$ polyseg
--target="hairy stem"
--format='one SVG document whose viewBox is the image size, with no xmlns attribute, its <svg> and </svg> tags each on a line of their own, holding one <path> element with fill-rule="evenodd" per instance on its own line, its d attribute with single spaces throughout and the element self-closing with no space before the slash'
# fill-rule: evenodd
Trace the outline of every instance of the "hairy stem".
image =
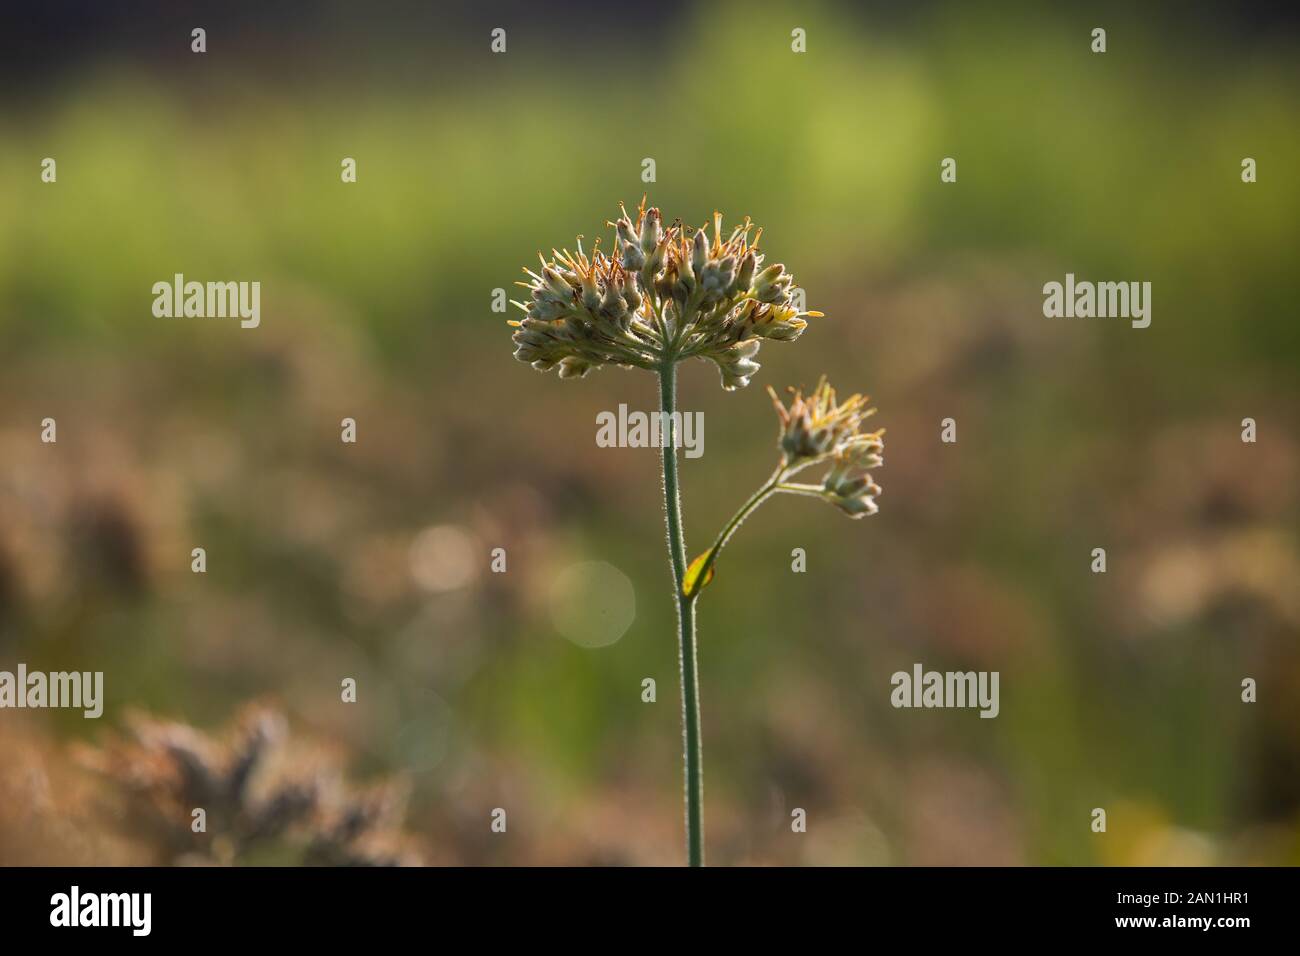
<svg viewBox="0 0 1300 956">
<path fill-rule="evenodd" d="M 686 551 L 682 524 L 677 462 L 675 426 L 673 418 L 676 401 L 675 360 L 667 355 L 659 369 L 661 410 L 664 414 L 662 460 L 668 545 L 678 612 L 678 633 L 683 719 L 687 848 L 688 865 L 703 866 L 702 773 L 702 744 L 701 739 L 694 598 L 684 596 L 683 585 L 686 567 Z"/>
<path fill-rule="evenodd" d="M 715 539 L 698 571 L 693 574 L 694 585 L 690 599 L 695 600 L 698 596 L 700 589 L 708 579 L 708 575 L 720 552 L 747 517 L 772 495 L 786 488 L 781 483 L 788 473 L 782 463 L 769 478 L 733 515 Z"/>
<path fill-rule="evenodd" d="M 774 491 L 808 496 L 825 500 L 828 494 L 823 486 L 803 483 L 786 482 L 782 481 L 774 487 Z"/>
</svg>

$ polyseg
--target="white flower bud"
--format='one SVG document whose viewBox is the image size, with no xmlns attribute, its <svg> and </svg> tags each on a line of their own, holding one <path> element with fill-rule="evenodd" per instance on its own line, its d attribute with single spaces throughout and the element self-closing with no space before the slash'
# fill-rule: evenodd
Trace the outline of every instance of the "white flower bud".
<svg viewBox="0 0 1300 956">
<path fill-rule="evenodd" d="M 640 243 L 642 249 L 647 255 L 657 248 L 663 236 L 660 213 L 656 207 L 647 210 L 641 222 Z"/>
<path fill-rule="evenodd" d="M 693 274 L 700 275 L 708 258 L 708 243 L 705 233 L 702 229 L 696 232 L 693 240 L 691 261 Z"/>
</svg>

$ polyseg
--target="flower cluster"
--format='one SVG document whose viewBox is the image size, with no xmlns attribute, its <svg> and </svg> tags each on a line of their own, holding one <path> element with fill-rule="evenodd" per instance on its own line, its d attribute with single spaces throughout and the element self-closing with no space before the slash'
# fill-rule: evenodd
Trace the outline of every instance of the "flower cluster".
<svg viewBox="0 0 1300 956">
<path fill-rule="evenodd" d="M 513 303 L 526 313 L 524 320 L 512 321 L 516 357 L 542 371 L 557 369 L 561 378 L 582 377 L 592 368 L 607 364 L 656 370 L 685 358 L 700 357 L 713 361 L 720 369 L 724 390 L 745 386 L 760 366 L 754 359 L 763 340 L 793 341 L 805 330 L 807 317 L 821 317 L 819 312 L 800 312 L 793 304 L 793 278 L 780 263 L 763 267 L 763 255 L 756 249 L 762 233 L 747 220 L 724 237 L 721 214 L 715 212 L 711 239 L 706 226 L 692 231 L 679 222 L 665 228 L 658 208 L 647 208 L 643 199 L 634 221 L 624 209 L 615 223 L 615 255 L 607 255 L 596 245 L 591 254 L 554 250 L 551 261 L 541 256 L 540 272 L 525 269 L 530 301 Z"/>
<path fill-rule="evenodd" d="M 866 472 L 883 464 L 883 429 L 868 433 L 860 432 L 862 422 L 873 413 L 866 396 L 854 394 L 841 403 L 824 375 L 810 395 L 791 387 L 792 398 L 788 407 L 782 404 L 775 391 L 768 387 L 780 424 L 781 471 L 786 477 L 819 463 L 830 462 L 831 466 L 820 485 L 782 484 L 781 490 L 813 494 L 831 502 L 853 518 L 877 512 L 875 499 L 882 491 Z"/>
</svg>

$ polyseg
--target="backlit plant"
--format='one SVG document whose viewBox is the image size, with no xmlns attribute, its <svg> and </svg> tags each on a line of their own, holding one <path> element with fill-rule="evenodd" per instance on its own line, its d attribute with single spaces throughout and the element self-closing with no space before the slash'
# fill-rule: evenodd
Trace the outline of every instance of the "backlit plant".
<svg viewBox="0 0 1300 956">
<path fill-rule="evenodd" d="M 809 395 L 793 388 L 788 406 L 769 388 L 780 421 L 779 460 L 772 474 L 727 522 L 710 547 L 688 563 L 681 513 L 676 450 L 676 365 L 689 358 L 701 358 L 717 365 L 726 391 L 745 386 L 759 367 L 756 357 L 764 340 L 788 342 L 797 339 L 819 313 L 796 309 L 793 278 L 781 263 L 767 266 L 757 247 L 762 233 L 748 221 L 724 234 L 721 215 L 715 212 L 712 231 L 664 224 L 659 211 L 642 202 L 634 221 L 624 209 L 615 223 L 614 254 L 603 253 L 597 243 L 590 253 L 553 250 L 550 260 L 541 255 L 539 271 L 526 270 L 529 301 L 515 303 L 526 316 L 512 323 L 516 358 L 542 371 L 556 370 L 561 378 L 579 378 L 603 364 L 645 369 L 659 376 L 663 442 L 662 463 L 670 561 L 677 609 L 683 709 L 688 864 L 703 864 L 702 762 L 695 609 L 701 591 L 712 579 L 717 556 L 746 517 L 771 496 L 786 493 L 822 498 L 856 519 L 875 512 L 879 488 L 867 473 L 882 463 L 883 431 L 863 432 L 860 426 L 873 411 L 858 394 L 841 402 L 824 377 Z M 827 469 L 819 483 L 792 481 L 796 475 L 821 465 Z"/>
</svg>

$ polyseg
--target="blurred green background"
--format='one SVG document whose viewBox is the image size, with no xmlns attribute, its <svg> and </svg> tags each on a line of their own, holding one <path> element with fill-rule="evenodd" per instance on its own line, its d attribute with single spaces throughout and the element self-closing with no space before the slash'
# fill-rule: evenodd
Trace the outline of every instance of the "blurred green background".
<svg viewBox="0 0 1300 956">
<path fill-rule="evenodd" d="M 217 729 L 250 700 L 273 700 L 299 735 L 331 742 L 356 780 L 404 778 L 412 789 L 404 826 L 426 863 L 677 863 L 683 858 L 677 653 L 655 452 L 596 447 L 596 413 L 657 400 L 651 375 L 607 369 L 568 383 L 518 364 L 492 297 L 543 251 L 609 235 L 604 222 L 647 192 L 669 219 L 752 218 L 825 317 L 794 345 L 766 345 L 753 387 L 723 394 L 711 365 L 683 367 L 680 406 L 705 412 L 705 455 L 682 466 L 688 550 L 699 551 L 774 463 L 775 422 L 762 386 L 813 385 L 824 370 L 843 391 L 869 391 L 887 432 L 880 515 L 853 524 L 819 502 L 780 498 L 757 513 L 726 552 L 699 613 L 709 861 L 763 864 L 1300 863 L 1300 699 L 1296 272 L 1300 90 L 1293 20 L 1189 6 L 1046 13 L 1032 7 L 668 4 L 653 19 L 596 5 L 542 11 L 521 3 L 456 12 L 339 3 L 221 8 L 57 6 L 8 17 L 0 129 L 0 668 L 105 670 L 106 716 L 0 712 L 11 798 L 0 816 L 0 862 L 139 861 L 130 841 L 94 843 L 83 832 L 114 821 L 81 806 L 101 787 L 67 757 L 72 744 L 100 742 L 131 707 Z M 889 675 L 918 661 L 931 669 L 1001 671 L 1001 715 L 891 709 Z M 1153 324 L 1043 318 L 1041 287 L 1065 276 L 1153 283 Z M 262 324 L 153 317 L 151 285 L 180 272 L 190 279 L 262 282 Z M 32 780 L 54 781 L 48 816 L 88 815 L 80 833 L 31 836 Z M 493 807 L 509 810 L 507 835 L 488 832 Z M 208 574 L 190 573 L 190 549 L 207 548 Z M 958 183 L 939 182 L 940 159 L 957 158 Z M 189 52 L 193 26 L 208 29 L 208 53 Z M 338 441 L 343 416 L 357 419 L 358 443 Z M 39 443 L 44 417 L 58 420 L 58 444 Z M 358 183 L 340 183 L 341 158 L 357 159 Z M 1242 678 L 1259 680 L 1259 702 L 1240 702 Z M 1108 52 L 1089 51 L 1092 27 L 1108 29 Z M 1092 808 L 1108 809 L 1108 833 L 1090 832 Z M 1108 549 L 1107 574 L 1089 572 L 1094 547 Z M 345 676 L 358 679 L 358 703 L 339 702 Z M 957 419 L 958 443 L 939 443 L 944 417 Z M 808 810 L 808 833 L 790 832 L 792 808 Z M 57 159 L 58 183 L 40 182 L 42 158 Z M 808 573 L 791 573 L 792 548 L 807 549 Z M 507 573 L 488 571 L 494 547 L 507 549 Z M 1258 443 L 1239 440 L 1243 417 L 1258 421 Z M 505 55 L 488 50 L 496 26 L 508 30 Z M 1240 182 L 1245 156 L 1258 161 L 1258 183 Z M 791 53 L 792 28 L 807 30 L 807 53 Z M 657 680 L 658 702 L 641 702 L 642 678 Z"/>
</svg>

